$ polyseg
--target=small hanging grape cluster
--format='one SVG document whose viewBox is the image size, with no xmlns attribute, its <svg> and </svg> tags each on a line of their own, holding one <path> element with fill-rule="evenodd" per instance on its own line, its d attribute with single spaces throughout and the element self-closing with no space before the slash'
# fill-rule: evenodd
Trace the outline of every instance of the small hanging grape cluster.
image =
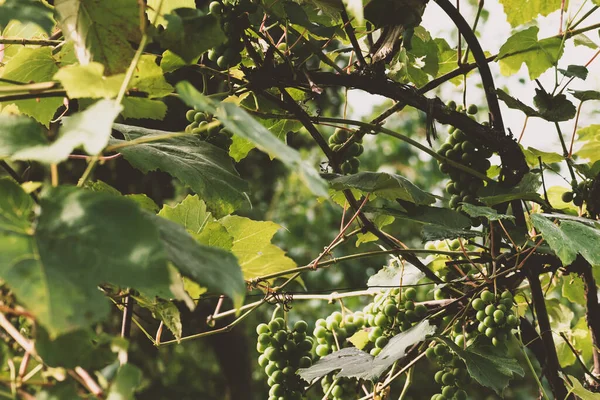
<svg viewBox="0 0 600 400">
<path fill-rule="evenodd" d="M 369 341 L 373 343 L 374 347 L 370 351 L 370 355 L 377 356 L 389 341 L 389 339 L 399 333 L 407 330 L 426 316 L 427 312 L 427 308 L 423 305 L 415 305 L 414 301 L 418 292 L 413 288 L 404 289 L 402 300 L 400 297 L 400 289 L 396 288 L 386 293 L 382 293 L 375 296 L 374 301 L 366 306 L 363 310 L 367 324 L 370 328 L 368 336 Z"/>
<path fill-rule="evenodd" d="M 234 5 L 227 1 L 212 1 L 209 5 L 209 13 L 219 18 L 221 24 L 221 28 L 227 37 L 226 42 L 212 49 L 208 53 L 208 57 L 211 61 L 215 62 L 220 69 L 225 69 L 233 67 L 241 62 L 241 53 L 244 48 L 242 37 L 243 30 L 248 26 L 248 19 L 246 13 L 254 13 L 258 7 L 257 3 L 249 0 L 236 1 Z"/>
<path fill-rule="evenodd" d="M 456 162 L 460 163 L 484 174 L 491 166 L 489 159 L 493 154 L 489 149 L 478 147 L 472 142 L 468 140 L 467 135 L 462 131 L 450 126 L 449 131 L 450 134 L 447 140 L 438 151 L 438 154 Z M 449 204 L 450 208 L 457 209 L 461 202 L 476 204 L 476 200 L 477 191 L 485 185 L 480 178 L 475 177 L 468 173 L 458 169 L 445 162 L 441 162 L 439 167 L 441 172 L 450 176 L 451 180 L 446 187 L 446 191 L 451 196 Z M 471 105 L 467 111 L 471 116 L 478 112 L 476 105 Z M 456 108 L 456 104 L 452 102 L 447 105 L 452 108 Z"/>
<path fill-rule="evenodd" d="M 363 154 L 364 148 L 361 142 L 353 142 L 343 153 L 344 160 L 341 166 L 342 173 L 347 174 L 352 174 L 357 173 L 360 165 L 360 161 L 357 157 Z M 352 134 L 346 130 L 338 128 L 329 139 L 329 144 L 333 152 L 338 152 L 344 143 L 349 139 Z"/>
<path fill-rule="evenodd" d="M 185 127 L 185 132 L 199 135 L 200 138 L 208 143 L 227 151 L 232 143 L 232 134 L 221 125 L 214 126 L 208 129 L 204 129 L 206 125 L 215 120 L 215 119 L 212 115 L 192 109 L 186 113 L 186 119 L 191 123 Z"/>
<path fill-rule="evenodd" d="M 472 305 L 473 309 L 476 310 L 476 318 L 479 323 L 477 329 L 482 335 L 490 339 L 493 346 L 498 346 L 506 340 L 512 329 L 516 328 L 519 323 L 519 319 L 513 312 L 513 296 L 511 292 L 506 290 L 497 298 L 492 292 L 485 290 L 480 295 L 480 297 L 473 300 Z"/>
<path fill-rule="evenodd" d="M 296 373 L 299 368 L 309 368 L 312 364 L 311 352 L 313 344 L 311 339 L 306 334 L 309 325 L 304 321 L 297 321 L 291 331 L 283 318 L 275 318 L 267 324 L 263 323 L 257 326 L 256 331 L 258 335 L 257 344 L 257 351 L 261 354 L 258 358 L 258 365 L 262 367 L 269 378 L 267 382 L 270 387 L 269 400 L 289 399 L 294 400 L 302 398 L 304 383 Z"/>
<path fill-rule="evenodd" d="M 321 384 L 324 394 L 328 393 L 328 399 L 335 400 L 343 400 L 353 398 L 359 398 L 356 395 L 359 388 L 359 385 L 355 379 L 345 378 L 338 378 L 334 375 L 330 374 L 325 376 L 321 380 Z"/>
<path fill-rule="evenodd" d="M 435 394 L 431 397 L 431 400 L 467 400 L 467 394 L 464 389 L 471 381 L 464 362 L 443 343 L 438 343 L 433 347 L 429 347 L 426 351 L 426 355 L 429 360 L 437 363 L 442 368 L 435 373 L 434 378 L 435 382 L 442 385 L 441 393 Z"/>
<path fill-rule="evenodd" d="M 364 326 L 364 318 L 363 314 L 359 312 L 348 315 L 344 318 L 341 312 L 336 311 L 325 319 L 318 319 L 315 324 L 315 328 L 313 334 L 317 342 L 317 346 L 315 350 L 317 356 L 323 357 L 348 345 L 347 339 L 352 336 L 356 331 Z"/>
<path fill-rule="evenodd" d="M 340 311 L 334 312 L 325 319 L 318 319 L 315 324 L 315 328 L 313 334 L 316 339 L 317 345 L 315 350 L 317 357 L 323 357 L 340 349 L 352 345 L 346 340 L 364 327 L 365 321 L 364 314 L 361 312 L 349 313 L 344 316 Z M 321 386 L 324 394 L 329 392 L 329 398 L 335 400 L 348 398 L 349 393 L 356 393 L 359 384 L 356 380 L 350 379 L 338 378 L 333 374 L 329 374 L 321 379 Z M 335 380 L 335 386 L 331 386 Z"/>
<path fill-rule="evenodd" d="M 575 181 L 572 182 L 572 191 L 569 191 L 562 194 L 562 201 L 566 203 L 573 202 L 574 206 L 581 207 L 584 202 L 588 202 L 594 182 L 591 178 L 578 183 Z"/>
</svg>

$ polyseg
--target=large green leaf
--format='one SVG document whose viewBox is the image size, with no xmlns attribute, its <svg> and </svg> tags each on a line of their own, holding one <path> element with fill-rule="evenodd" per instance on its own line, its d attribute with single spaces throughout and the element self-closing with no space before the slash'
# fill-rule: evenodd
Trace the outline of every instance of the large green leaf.
<svg viewBox="0 0 600 400">
<path fill-rule="evenodd" d="M 255 221 L 244 217 L 236 216 L 227 216 L 220 220 L 221 224 L 226 228 L 228 233 L 233 237 L 233 246 L 231 250 L 238 259 L 244 275 L 244 279 L 248 280 L 265 275 L 295 268 L 296 264 L 293 260 L 286 256 L 284 251 L 271 243 L 272 238 L 277 231 L 281 228 L 278 224 L 268 221 Z"/>
<path fill-rule="evenodd" d="M 192 135 L 185 135 L 172 138 L 124 147 L 119 150 L 132 165 L 146 173 L 153 170 L 160 169 L 176 177 L 189 186 L 204 199 L 212 210 L 216 210 L 222 215 L 229 214 L 240 206 L 245 200 L 246 182 L 240 178 L 226 152 Z M 114 129 L 118 130 L 131 140 L 141 138 L 150 140 L 161 135 L 167 135 L 172 133 L 119 124 L 114 124 Z M 124 144 L 125 141 L 114 139 L 112 144 Z"/>
<path fill-rule="evenodd" d="M 157 25 L 166 25 L 166 20 L 164 19 L 164 15 L 172 13 L 174 9 L 181 8 L 195 8 L 196 6 L 195 0 L 171 0 L 167 1 L 157 0 L 147 0 L 147 6 L 146 11 L 148 15 L 149 20 L 154 23 L 155 20 Z M 160 5 L 160 12 L 158 15 L 157 12 Z"/>
<path fill-rule="evenodd" d="M 41 126 L 32 119 L 27 117 L 3 114 L 0 114 L 0 132 L 3 132 L 0 136 L 0 158 L 9 158 L 14 154 L 31 147 L 47 145 L 47 140 L 43 133 Z"/>
<path fill-rule="evenodd" d="M 595 124 L 584 128 L 582 128 L 577 131 L 578 137 L 578 142 L 583 144 L 579 150 L 575 154 L 582 158 L 586 158 L 590 160 L 590 165 L 600 160 L 600 124 Z"/>
<path fill-rule="evenodd" d="M 532 80 L 537 78 L 549 68 L 555 65 L 563 52 L 562 42 L 560 38 L 551 38 L 543 39 L 538 41 L 537 37 L 539 28 L 535 26 L 529 28 L 516 33 L 510 37 L 500 49 L 497 59 L 499 61 L 501 73 L 505 75 L 511 75 L 519 71 L 524 62 L 529 70 L 529 76 Z"/>
<path fill-rule="evenodd" d="M 487 345 L 483 346 L 475 344 L 469 347 L 465 350 L 446 338 L 441 338 L 466 364 L 469 375 L 476 381 L 483 386 L 493 389 L 497 394 L 501 396 L 504 389 L 507 387 L 510 380 L 515 375 L 524 376 L 524 371 L 515 358 L 509 355 L 506 347 L 500 348 Z"/>
<path fill-rule="evenodd" d="M 112 100 L 101 100 L 85 110 L 63 119 L 62 125 L 59 129 L 59 136 L 55 141 L 49 144 L 30 146 L 12 154 L 11 158 L 17 160 L 33 160 L 45 163 L 58 163 L 67 159 L 74 149 L 81 147 L 90 155 L 98 155 L 106 146 L 110 137 L 112 124 L 123 107 Z M 8 131 L 9 135 L 16 134 Z"/>
<path fill-rule="evenodd" d="M 2 78 L 9 80 L 25 83 L 35 83 L 51 81 L 58 70 L 57 63 L 52 54 L 52 49 L 48 47 L 30 48 L 24 47 L 13 57 L 7 62 L 2 73 Z M 47 127 L 62 103 L 62 98 L 57 97 L 53 98 L 33 99 L 14 101 L 13 103 L 18 106 L 20 112 L 32 117 Z M 6 83 L 0 83 L 0 85 L 6 85 Z"/>
<path fill-rule="evenodd" d="M 123 110 L 120 115 L 125 119 L 142 119 L 163 120 L 167 113 L 167 107 L 165 103 L 159 100 L 135 97 L 127 97 L 122 100 Z"/>
<path fill-rule="evenodd" d="M 134 394 L 137 388 L 141 384 L 142 378 L 142 371 L 132 364 L 124 364 L 119 369 L 113 382 L 112 383 L 108 392 L 107 400 L 134 400 L 135 398 Z"/>
<path fill-rule="evenodd" d="M 124 74 L 119 74 L 107 77 L 103 76 L 105 68 L 103 64 L 96 62 L 92 62 L 86 65 L 70 65 L 63 67 L 55 74 L 54 79 L 60 81 L 70 98 L 113 98 L 117 96 L 125 76 Z"/>
<path fill-rule="evenodd" d="M 40 200 L 41 212 L 33 233 L 0 232 L 0 276 L 14 291 L 19 301 L 27 307 L 51 336 L 85 327 L 106 317 L 109 311 L 109 303 L 97 288 L 98 284 L 107 283 L 135 288 L 148 294 L 170 298 L 170 277 L 167 268 L 166 255 L 157 230 L 132 201 L 106 193 L 98 193 L 72 187 L 59 187 L 48 190 Z M 11 184 L 2 184 L 0 198 L 11 196 L 9 201 L 0 204 L 0 215 L 14 214 L 14 210 L 4 207 L 9 202 L 23 204 L 24 191 L 20 193 L 15 189 L 5 189 Z M 25 218 L 29 213 L 22 209 Z"/>
<path fill-rule="evenodd" d="M 533 214 L 531 218 L 533 225 L 539 230 L 543 237 L 565 266 L 571 264 L 575 259 L 577 254 L 581 254 L 591 265 L 600 265 L 600 252 L 597 251 L 600 247 L 600 229 L 582 224 L 576 221 L 562 220 L 559 227 L 545 217 L 538 214 Z"/>
<path fill-rule="evenodd" d="M 187 82 L 182 82 L 176 85 L 177 92 L 188 105 L 196 107 L 200 110 L 214 114 L 229 131 L 254 143 L 256 147 L 273 157 L 277 158 L 293 171 L 298 171 L 302 179 L 312 192 L 318 196 L 327 197 L 326 183 L 318 174 L 316 169 L 302 160 L 301 156 L 297 151 L 286 145 L 276 137 L 244 110 L 235 104 L 223 102 L 217 106 L 208 98 L 203 95 Z"/>
<path fill-rule="evenodd" d="M 159 215 L 174 222 L 181 224 L 199 243 L 209 246 L 218 247 L 227 250 L 231 250 L 233 243 L 233 238 L 230 236 L 225 227 L 218 222 L 207 209 L 206 204 L 197 195 L 191 196 L 189 195 L 181 202 L 172 207 L 165 204 L 159 214 Z"/>
<path fill-rule="evenodd" d="M 158 216 L 147 214 L 148 218 L 158 227 L 161 239 L 167 252 L 167 256 L 183 275 L 190 278 L 197 283 L 211 291 L 228 295 L 233 301 L 235 307 L 242 306 L 245 292 L 245 285 L 238 261 L 234 255 L 220 248 L 203 245 L 197 242 L 180 224 Z"/>
<path fill-rule="evenodd" d="M 429 225 L 429 224 L 448 227 L 448 228 L 461 229 L 470 227 L 471 223 L 470 219 L 462 214 L 452 209 L 427 206 L 419 206 L 414 208 L 407 212 L 399 209 L 387 207 L 366 207 L 365 211 L 380 213 L 392 216 L 397 219 L 408 220 L 423 224 Z"/>
<path fill-rule="evenodd" d="M 225 42 L 226 37 L 221 28 L 220 22 L 218 18 L 211 14 L 206 15 L 199 10 L 192 8 L 180 8 L 172 11 L 172 12 L 163 16 L 167 23 L 166 29 L 159 35 L 159 40 L 163 48 L 170 50 L 187 62 L 191 62 L 198 58 L 204 52 Z"/>
<path fill-rule="evenodd" d="M 503 6 L 508 22 L 514 27 L 524 24 L 534 19 L 539 15 L 546 16 L 561 7 L 561 0 L 500 0 L 500 2 Z"/>
<path fill-rule="evenodd" d="M 422 341 L 429 335 L 433 334 L 436 329 L 435 325 L 430 325 L 429 320 L 424 320 L 411 328 L 391 338 L 389 342 L 375 358 L 370 354 L 353 347 L 349 347 L 335 352 L 322 358 L 309 368 L 302 368 L 298 370 L 298 373 L 305 381 L 310 382 L 317 378 L 320 378 L 332 372 L 340 370 L 336 374 L 338 378 L 344 377 L 364 379 L 376 379 L 398 360 L 405 356 L 407 348 Z"/>
<path fill-rule="evenodd" d="M 7 0 L 2 4 L 0 6 L 0 30 L 6 27 L 11 20 L 17 20 L 23 23 L 26 22 L 30 22 L 34 23 L 43 29 L 46 33 L 50 34 L 54 25 L 54 21 L 52 17 L 52 10 L 45 4 L 38 0 Z"/>
<path fill-rule="evenodd" d="M 150 98 L 156 98 L 163 97 L 173 92 L 174 88 L 166 80 L 162 69 L 156 62 L 157 56 L 153 55 L 143 55 L 137 65 L 129 87 L 134 88 L 139 91 L 147 93 Z"/>
<path fill-rule="evenodd" d="M 330 174 L 326 176 L 329 181 L 332 188 L 336 190 L 356 189 L 366 193 L 372 193 L 380 197 L 391 200 L 400 199 L 419 205 L 428 205 L 435 202 L 435 197 L 419 188 L 410 181 L 402 176 L 383 172 L 358 172 L 360 173 L 344 176 Z"/>
<path fill-rule="evenodd" d="M 579 399 L 584 400 L 600 400 L 600 393 L 591 392 L 582 385 L 577 378 L 571 375 L 568 375 L 568 380 L 564 378 L 566 386 L 569 390 L 569 393 L 575 394 Z"/>
<path fill-rule="evenodd" d="M 105 66 L 107 75 L 111 75 L 123 72 L 127 69 L 134 55 L 134 50 L 129 41 L 136 42 L 141 38 L 140 25 L 140 6 L 138 0 L 56 0 L 54 4 L 59 19 L 59 23 L 65 36 L 74 43 L 77 58 L 81 64 L 85 65 L 92 61 L 99 62 Z"/>
<path fill-rule="evenodd" d="M 45 364 L 52 367 L 73 368 L 79 366 L 85 369 L 90 369 L 94 370 L 104 367 L 115 359 L 116 355 L 111 350 L 111 344 L 113 337 L 106 334 L 97 334 L 91 329 L 81 329 L 63 334 L 54 339 L 50 338 L 45 330 L 41 328 L 36 333 L 35 348 L 39 355 L 44 361 Z"/>
</svg>

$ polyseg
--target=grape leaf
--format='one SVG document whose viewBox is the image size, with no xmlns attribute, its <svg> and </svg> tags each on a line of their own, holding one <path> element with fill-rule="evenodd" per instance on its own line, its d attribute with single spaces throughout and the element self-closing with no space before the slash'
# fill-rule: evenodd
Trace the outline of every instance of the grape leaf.
<svg viewBox="0 0 600 400">
<path fill-rule="evenodd" d="M 63 119 L 62 125 L 59 129 L 59 137 L 50 144 L 31 146 L 12 154 L 11 158 L 17 160 L 33 160 L 45 163 L 58 163 L 67 159 L 73 150 L 81 146 L 89 155 L 98 155 L 106 146 L 110 136 L 112 123 L 118 115 L 122 107 L 113 100 L 100 100 L 85 110 Z"/>
<path fill-rule="evenodd" d="M 600 393 L 595 393 L 588 390 L 579 382 L 577 378 L 571 375 L 568 375 L 568 380 L 564 379 L 566 385 L 569 390 L 569 393 L 575 394 L 579 399 L 584 400 L 600 400 Z"/>
<path fill-rule="evenodd" d="M 195 0 L 171 0 L 167 1 L 155 0 L 147 0 L 147 6 L 146 10 L 148 17 L 149 21 L 153 23 L 156 21 L 155 25 L 161 25 L 166 26 L 166 21 L 164 15 L 172 13 L 174 9 L 183 8 L 196 8 Z M 160 14 L 157 14 L 157 9 L 160 5 Z"/>
<path fill-rule="evenodd" d="M 565 157 L 557 153 L 551 152 L 547 152 L 536 149 L 532 147 L 527 147 L 529 148 L 523 150 L 527 164 L 530 166 L 535 167 L 539 167 L 539 158 L 541 158 L 543 163 L 551 164 L 552 163 L 562 162 Z"/>
<path fill-rule="evenodd" d="M 600 246 L 600 229 L 585 225 L 578 222 L 566 220 L 561 221 L 560 226 L 555 225 L 545 217 L 534 213 L 531 217 L 533 225 L 539 230 L 543 238 L 560 259 L 564 266 L 571 264 L 575 259 L 578 253 L 582 255 L 591 265 L 600 265 L 600 254 L 597 250 Z"/>
<path fill-rule="evenodd" d="M 538 109 L 541 117 L 549 121 L 554 122 L 566 121 L 574 117 L 576 113 L 576 107 L 568 100 L 564 94 L 553 96 L 549 94 L 542 89 L 535 88 L 536 94 L 534 97 L 534 103 Z"/>
<path fill-rule="evenodd" d="M 500 70 L 503 75 L 511 75 L 519 71 L 524 62 L 529 70 L 529 76 L 532 80 L 537 78 L 550 67 L 554 66 L 562 55 L 564 49 L 560 38 L 551 38 L 543 39 L 538 41 L 537 36 L 539 28 L 534 26 L 513 34 L 502 46 L 496 59 L 500 65 Z"/>
<path fill-rule="evenodd" d="M 412 221 L 417 223 L 439 225 L 450 228 L 459 229 L 471 227 L 471 222 L 469 218 L 456 211 L 446 208 L 427 206 L 418 206 L 410 210 L 410 213 L 396 208 L 386 207 L 365 207 L 364 210 L 368 212 L 382 213 L 387 215 L 391 215 L 397 219 Z"/>
<path fill-rule="evenodd" d="M 541 115 L 537 111 L 515 98 L 514 98 L 501 89 L 495 89 L 499 99 L 504 102 L 507 106 L 512 109 L 516 109 L 520 110 L 530 117 L 538 117 Z"/>
<path fill-rule="evenodd" d="M 173 302 L 158 298 L 150 298 L 146 296 L 141 295 L 137 296 L 133 296 L 136 301 L 137 305 L 147 309 L 151 312 L 154 318 L 162 321 L 167 328 L 173 333 L 175 339 L 180 340 L 182 336 L 182 329 L 183 329 L 179 310 Z"/>
<path fill-rule="evenodd" d="M 221 28 L 219 20 L 212 14 L 204 15 L 201 11 L 194 8 L 179 8 L 163 16 L 167 22 L 166 28 L 159 36 L 159 40 L 163 48 L 167 49 L 179 56 L 186 62 L 191 62 L 206 51 L 223 43 L 226 41 L 226 37 Z"/>
<path fill-rule="evenodd" d="M 124 119 L 142 119 L 163 120 L 167 113 L 167 105 L 161 101 L 144 98 L 132 97 L 125 97 L 122 102 L 123 108 L 121 115 Z"/>
<path fill-rule="evenodd" d="M 43 359 L 45 364 L 52 367 L 73 368 L 79 366 L 85 369 L 90 369 L 95 370 L 103 367 L 111 362 L 116 358 L 114 353 L 111 350 L 111 341 L 114 338 L 106 334 L 97 334 L 91 329 L 82 329 L 70 332 L 60 335 L 54 339 L 51 339 L 46 331 L 42 327 L 36 331 L 35 349 Z"/>
<path fill-rule="evenodd" d="M 47 389 L 41 391 L 36 395 L 35 400 L 80 400 L 81 398 L 78 393 L 76 388 L 72 382 L 67 381 L 65 382 L 60 382 L 53 386 Z"/>
<path fill-rule="evenodd" d="M 0 277 L 7 282 L 18 298 L 48 331 L 51 337 L 87 326 L 106 317 L 111 307 L 96 286 L 107 282 L 126 287 L 133 287 L 149 295 L 170 297 L 169 278 L 164 250 L 157 231 L 132 201 L 106 193 L 94 192 L 67 186 L 49 189 L 40 200 L 41 212 L 34 231 L 15 233 L 2 230 L 0 238 Z M 0 215 L 12 215 L 14 211 L 5 207 L 7 203 L 24 204 L 25 192 L 19 192 L 5 183 L 0 188 L 0 198 L 11 196 L 6 203 L 0 203 Z"/>
<path fill-rule="evenodd" d="M 48 47 L 31 48 L 23 47 L 18 53 L 7 62 L 2 73 L 2 78 L 9 80 L 25 83 L 37 83 L 51 81 L 58 70 L 57 62 L 52 55 L 52 48 Z M 58 97 L 54 98 L 32 99 L 14 101 L 6 104 L 15 104 L 21 112 L 32 117 L 47 127 L 53 118 L 57 109 L 62 105 L 62 99 Z M 4 87 L 7 83 L 0 83 Z"/>
<path fill-rule="evenodd" d="M 42 2 L 37 0 L 7 0 L 0 5 L 0 29 L 6 27 L 11 20 L 17 20 L 22 23 L 29 22 L 36 24 L 48 34 L 50 34 L 55 23 L 52 17 L 52 9 Z"/>
<path fill-rule="evenodd" d="M 216 210 L 222 215 L 228 214 L 240 206 L 245 200 L 246 182 L 240 178 L 226 152 L 221 149 L 203 141 L 199 138 L 191 135 L 186 135 L 172 138 L 124 147 L 119 150 L 132 165 L 145 173 L 152 170 L 160 169 L 176 177 L 189 186 L 204 199 L 212 210 Z M 167 135 L 173 133 L 120 124 L 114 124 L 113 128 L 121 132 L 130 139 L 143 138 L 150 140 L 161 135 Z M 112 139 L 111 144 L 122 144 L 127 143 L 122 140 Z"/>
<path fill-rule="evenodd" d="M 142 372 L 135 366 L 131 364 L 124 364 L 119 367 L 117 374 L 108 391 L 107 400 L 133 400 L 135 399 L 134 395 L 135 391 L 142 381 Z"/>
<path fill-rule="evenodd" d="M 600 124 L 595 124 L 584 128 L 579 129 L 577 132 L 578 136 L 577 141 L 583 144 L 579 150 L 574 153 L 581 158 L 587 158 L 592 164 L 600 160 Z"/>
<path fill-rule="evenodd" d="M 43 133 L 40 125 L 36 123 L 33 119 L 22 116 L 9 115 L 5 114 L 0 114 L 0 131 L 3 133 L 0 136 L 0 158 L 8 158 L 14 154 L 25 149 L 36 146 L 42 146 L 47 145 L 47 140 Z"/>
<path fill-rule="evenodd" d="M 233 243 L 233 239 L 226 230 L 212 215 L 207 209 L 206 204 L 196 195 L 190 196 L 189 194 L 183 201 L 173 206 L 164 205 L 159 215 L 172 221 L 180 224 L 200 243 L 205 245 L 218 247 L 227 250 L 231 250 Z"/>
<path fill-rule="evenodd" d="M 575 77 L 584 80 L 587 78 L 589 70 L 584 66 L 578 65 L 568 65 L 567 69 L 560 69 L 559 67 L 558 71 L 562 73 L 565 76 L 571 78 L 571 77 Z"/>
<path fill-rule="evenodd" d="M 510 380 L 514 375 L 524 376 L 524 372 L 522 368 L 514 357 L 508 355 L 506 347 L 502 349 L 488 345 L 482 346 L 476 343 L 465 350 L 458 346 L 453 342 L 444 337 L 440 337 L 466 364 L 469 375 L 481 385 L 493 389 L 498 395 L 502 396 L 502 391 L 507 387 Z"/>
<path fill-rule="evenodd" d="M 184 275 L 209 290 L 228 295 L 233 301 L 235 308 L 240 307 L 243 303 L 245 291 L 245 286 L 239 264 L 234 255 L 221 249 L 200 244 L 179 224 L 162 217 L 149 214 L 145 215 L 157 226 L 169 259 L 178 269 Z"/>
<path fill-rule="evenodd" d="M 500 3 L 503 5 L 507 20 L 513 28 L 531 21 L 539 15 L 546 16 L 561 7 L 561 0 L 529 0 L 525 1 L 519 0 L 500 0 Z"/>
<path fill-rule="evenodd" d="M 295 268 L 296 264 L 292 259 L 286 256 L 284 251 L 271 243 L 272 238 L 277 231 L 281 228 L 278 224 L 270 221 L 256 221 L 243 217 L 230 215 L 219 220 L 233 239 L 232 253 L 237 257 L 244 275 L 244 279 L 248 280 L 265 275 Z"/>
<path fill-rule="evenodd" d="M 407 179 L 400 175 L 381 172 L 358 172 L 360 173 L 344 176 L 333 174 L 328 174 L 324 176 L 329 182 L 332 188 L 336 190 L 356 189 L 366 193 L 372 193 L 380 197 L 391 200 L 400 199 L 419 205 L 427 205 L 435 202 L 435 197 L 419 188 Z"/>
<path fill-rule="evenodd" d="M 592 100 L 600 100 L 600 93 L 599 91 L 591 90 L 577 91 L 579 90 L 569 90 L 570 93 L 576 98 L 582 102 Z"/>
<path fill-rule="evenodd" d="M 140 59 L 137 65 L 129 87 L 148 94 L 149 98 L 156 98 L 163 97 L 173 92 L 174 88 L 166 81 L 163 70 L 156 63 L 157 56 L 151 55 L 143 55 Z"/>
<path fill-rule="evenodd" d="M 383 287 L 411 286 L 415 284 L 424 277 L 424 273 L 422 272 L 413 265 L 407 262 L 401 265 L 396 262 L 391 262 L 381 269 L 375 274 L 369 277 L 366 285 L 370 288 L 375 288 L 377 292 Z"/>
<path fill-rule="evenodd" d="M 585 305 L 585 293 L 583 280 L 580 277 L 573 274 L 568 275 L 563 278 L 562 292 L 562 296 L 570 301 L 570 302 L 582 305 Z"/>
<path fill-rule="evenodd" d="M 302 180 L 313 193 L 319 196 L 327 197 L 327 190 L 325 182 L 318 174 L 315 168 L 303 161 L 299 153 L 282 142 L 240 107 L 232 103 L 222 102 L 217 108 L 211 100 L 200 93 L 187 82 L 182 82 L 176 85 L 177 91 L 188 106 L 196 107 L 202 111 L 214 114 L 229 131 L 252 142 L 257 147 L 271 156 L 277 158 L 291 170 L 299 172 Z"/>
<path fill-rule="evenodd" d="M 70 65 L 63 67 L 54 75 L 54 79 L 60 81 L 70 98 L 113 98 L 117 96 L 125 76 L 124 74 L 119 74 L 107 77 L 103 76 L 105 68 L 103 64 L 96 62 L 92 62 L 86 65 Z"/>
<path fill-rule="evenodd" d="M 462 238 L 469 238 L 481 236 L 481 232 L 465 229 L 460 229 L 452 228 L 440 225 L 428 224 L 423 226 L 421 234 L 423 241 L 428 241 L 449 239 Z"/>
<path fill-rule="evenodd" d="M 99 62 L 105 66 L 107 75 L 113 75 L 126 71 L 134 55 L 134 50 L 129 42 L 139 42 L 141 35 L 139 24 L 140 20 L 140 7 L 137 0 L 56 0 L 54 4 L 61 28 L 65 35 L 74 44 L 76 57 L 82 65 L 86 65 L 93 61 Z"/>
<path fill-rule="evenodd" d="M 429 335 L 433 334 L 436 329 L 436 325 L 430 325 L 428 320 L 424 320 L 411 328 L 391 338 L 387 345 L 383 348 L 379 355 L 375 357 L 354 347 L 350 347 L 342 349 L 324 357 L 308 368 L 302 368 L 297 371 L 301 378 L 308 382 L 338 370 L 337 378 L 345 377 L 363 379 L 376 379 L 398 360 L 405 356 L 407 348 L 422 341 Z"/>
<path fill-rule="evenodd" d="M 504 214 L 500 214 L 495 210 L 489 207 L 475 205 L 467 203 L 461 203 L 461 210 L 467 214 L 472 217 L 484 217 L 490 221 L 495 221 L 505 219 L 509 219 L 514 220 L 514 216 Z"/>
<path fill-rule="evenodd" d="M 598 45 L 584 34 L 575 35 L 573 41 L 575 45 L 576 46 L 585 46 L 594 50 L 598 48 Z"/>
<path fill-rule="evenodd" d="M 172 72 L 176 70 L 189 64 L 180 57 L 171 51 L 167 50 L 163 52 L 160 64 L 161 69 L 166 73 Z"/>
</svg>

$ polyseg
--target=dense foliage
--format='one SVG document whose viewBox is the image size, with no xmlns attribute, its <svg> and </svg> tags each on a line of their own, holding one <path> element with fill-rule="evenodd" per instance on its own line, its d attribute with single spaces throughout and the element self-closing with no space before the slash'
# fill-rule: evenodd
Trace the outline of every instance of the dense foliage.
<svg viewBox="0 0 600 400">
<path fill-rule="evenodd" d="M 495 55 L 478 38 L 479 28 L 493 25 L 484 1 L 414 0 L 54 0 L 0 0 L 0 397 L 19 399 L 328 399 L 597 399 L 600 391 L 600 309 L 596 282 L 600 265 L 600 124 L 580 127 L 583 105 L 600 99 L 600 91 L 572 89 L 577 82 L 591 82 L 588 68 L 600 51 L 597 43 L 585 34 L 600 28 L 594 21 L 600 2 L 499 0 L 513 31 Z M 520 145 L 529 120 L 535 117 L 557 141 L 555 152 Z M 441 10 L 453 27 L 447 38 L 433 37 L 423 17 L 433 8 Z M 573 48 L 597 51 L 585 65 L 572 64 L 564 49 L 574 43 Z M 517 140 L 502 116 L 517 110 L 526 121 Z M 368 92 L 384 99 L 370 114 L 361 109 Z M 540 19 L 559 27 L 555 36 L 538 38 Z M 519 80 L 536 92 L 530 101 L 512 93 Z M 505 86 L 498 90 L 491 66 L 498 66 Z M 519 78 L 524 63 L 530 81 Z"/>
</svg>

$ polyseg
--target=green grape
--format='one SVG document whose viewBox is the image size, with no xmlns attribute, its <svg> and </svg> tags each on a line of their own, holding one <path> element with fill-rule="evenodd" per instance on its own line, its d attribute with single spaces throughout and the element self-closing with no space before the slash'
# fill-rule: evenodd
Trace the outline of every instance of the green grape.
<svg viewBox="0 0 600 400">
<path fill-rule="evenodd" d="M 437 356 L 434 349 L 432 347 L 428 347 L 425 352 L 428 359 L 432 361 L 436 359 Z"/>
<path fill-rule="evenodd" d="M 494 302 L 495 297 L 493 293 L 487 290 L 485 290 L 480 294 L 480 298 L 485 302 L 487 303 L 491 303 Z"/>
<path fill-rule="evenodd" d="M 505 313 L 501 310 L 497 309 L 499 310 L 494 311 L 493 316 L 493 317 L 496 323 L 502 323 L 498 321 L 503 321 L 505 317 Z"/>
<path fill-rule="evenodd" d="M 323 357 L 329 354 L 329 346 L 321 344 L 317 346 L 315 352 L 319 357 Z"/>
<path fill-rule="evenodd" d="M 434 381 L 437 383 L 441 384 L 442 382 L 442 378 L 446 371 L 442 370 L 437 372 L 436 373 L 434 376 Z"/>
<path fill-rule="evenodd" d="M 195 119 L 194 118 L 196 114 L 196 111 L 192 109 L 186 112 L 186 119 L 190 122 L 194 122 Z"/>
<path fill-rule="evenodd" d="M 377 339 L 375 342 L 375 346 L 378 348 L 382 348 L 386 346 L 389 341 L 388 337 L 382 336 L 378 338 Z"/>
<path fill-rule="evenodd" d="M 408 300 L 415 300 L 417 295 L 416 289 L 410 287 L 404 290 L 404 297 Z"/>
<path fill-rule="evenodd" d="M 270 332 L 268 324 L 262 323 L 256 327 L 256 331 L 259 335 L 261 334 L 268 333 Z"/>
<path fill-rule="evenodd" d="M 493 315 L 496 310 L 496 306 L 492 304 L 490 304 L 485 307 L 485 314 L 489 316 Z"/>
<path fill-rule="evenodd" d="M 448 347 L 445 345 L 440 343 L 440 344 L 435 345 L 434 348 L 435 354 L 438 356 L 442 356 L 448 353 Z"/>
<path fill-rule="evenodd" d="M 477 105 L 473 104 L 469 105 L 469 106 L 467 110 L 467 113 L 473 115 L 477 114 L 478 110 L 478 109 Z"/>
<path fill-rule="evenodd" d="M 223 7 L 218 1 L 214 1 L 209 4 L 209 11 L 211 14 L 219 16 L 220 15 L 223 13 Z"/>
<path fill-rule="evenodd" d="M 455 380 L 455 376 L 451 373 L 449 372 L 447 372 L 443 374 L 441 381 L 444 385 L 450 385 L 454 384 Z"/>
<path fill-rule="evenodd" d="M 574 193 L 570 191 L 566 191 L 568 192 L 564 192 L 561 196 L 562 201 L 566 203 L 570 203 L 574 198 Z"/>
<path fill-rule="evenodd" d="M 519 321 L 517 317 L 516 316 L 511 314 L 507 317 L 506 322 L 510 327 L 515 328 L 519 325 Z"/>
<path fill-rule="evenodd" d="M 294 325 L 294 328 L 293 328 L 295 331 L 303 333 L 307 331 L 308 327 L 308 325 L 305 321 L 299 320 L 301 321 L 297 321 Z"/>
<path fill-rule="evenodd" d="M 484 310 L 485 306 L 485 304 L 483 300 L 479 298 L 477 298 L 473 300 L 472 305 L 473 308 L 478 311 Z"/>
</svg>

